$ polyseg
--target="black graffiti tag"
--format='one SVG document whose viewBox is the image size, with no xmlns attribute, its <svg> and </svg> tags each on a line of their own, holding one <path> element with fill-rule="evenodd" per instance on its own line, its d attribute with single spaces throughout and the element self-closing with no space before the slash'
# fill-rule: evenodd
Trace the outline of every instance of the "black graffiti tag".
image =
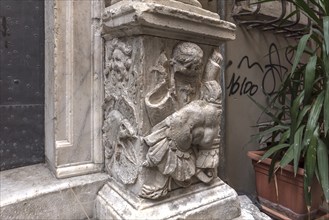
<svg viewBox="0 0 329 220">
<path fill-rule="evenodd" d="M 278 49 L 276 45 L 272 43 L 269 48 L 268 55 L 268 64 L 265 64 L 263 69 L 260 63 L 256 62 L 251 63 L 250 59 L 247 55 L 242 57 L 236 68 L 238 72 L 246 66 L 247 69 L 252 69 L 255 73 L 259 72 L 263 73 L 263 76 L 261 86 L 263 94 L 270 95 L 276 92 L 277 85 L 281 84 L 284 76 L 287 72 L 288 68 L 282 65 L 280 54 Z M 244 95 L 248 95 L 252 96 L 256 94 L 259 89 L 259 85 L 254 83 L 246 77 L 241 78 L 236 72 L 233 72 L 230 81 L 229 85 L 227 87 L 229 96 L 234 95 L 238 93 L 240 96 Z M 291 65 L 291 61 L 293 54 L 291 49 L 287 48 L 285 52 L 285 58 L 287 62 Z M 230 60 L 226 68 L 227 68 L 234 63 Z M 275 64 L 274 60 L 278 61 Z"/>
<path fill-rule="evenodd" d="M 256 94 L 258 90 L 259 86 L 255 84 L 246 77 L 245 76 L 242 80 L 240 76 L 236 76 L 236 73 L 233 73 L 229 84 L 227 88 L 229 91 L 229 96 L 234 95 L 238 92 L 239 92 L 240 96 L 243 95 L 248 95 L 252 96 Z M 252 63 L 250 63 L 249 58 L 248 56 L 244 56 L 240 61 L 237 67 L 238 71 L 245 62 L 246 64 L 248 69 L 256 68 L 258 69 L 254 71 L 259 71 L 263 72 L 263 69 L 260 64 L 256 62 Z"/>
<path fill-rule="evenodd" d="M 258 86 L 254 84 L 250 81 L 248 81 L 247 77 L 244 77 L 244 78 L 241 84 L 240 78 L 241 80 L 241 76 L 236 76 L 234 72 L 231 79 L 231 80 L 227 88 L 228 90 L 229 88 L 229 96 L 236 94 L 238 91 L 240 95 L 244 95 L 248 94 L 248 95 L 252 96 L 256 94 L 258 90 Z"/>
</svg>

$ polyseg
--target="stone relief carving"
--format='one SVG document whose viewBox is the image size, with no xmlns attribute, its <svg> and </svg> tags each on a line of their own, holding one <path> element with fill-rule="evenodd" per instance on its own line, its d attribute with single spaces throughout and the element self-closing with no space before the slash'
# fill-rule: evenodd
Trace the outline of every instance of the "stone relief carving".
<svg viewBox="0 0 329 220">
<path fill-rule="evenodd" d="M 154 69 L 160 69 L 159 73 L 163 76 L 158 85 L 147 94 L 145 101 L 147 111 L 149 114 L 149 118 L 152 125 L 154 125 L 162 120 L 167 116 L 187 104 L 191 101 L 197 99 L 198 97 L 196 90 L 200 88 L 201 82 L 201 71 L 203 55 L 203 51 L 198 45 L 186 42 L 184 42 L 177 45 L 173 50 L 172 57 L 169 62 L 171 67 L 168 75 L 165 71 L 168 59 L 162 53 Z"/>
<path fill-rule="evenodd" d="M 125 184 L 134 184 L 137 178 L 139 166 L 136 154 L 136 150 L 137 146 L 140 146 L 140 138 L 136 133 L 136 115 L 135 111 L 136 79 L 134 71 L 132 67 L 132 48 L 129 44 L 118 39 L 114 39 L 106 44 L 106 59 L 104 75 L 105 100 L 103 107 L 104 112 L 103 137 L 103 145 L 105 149 L 105 168 L 108 173 L 120 180 Z"/>
<path fill-rule="evenodd" d="M 198 7 L 202 7 L 202 6 L 198 0 L 176 0 L 174 1 L 178 1 L 183 3 L 192 5 Z M 109 6 L 111 2 L 111 4 L 114 4 L 118 2 L 123 1 L 121 0 L 105 0 L 105 6 Z"/>
<path fill-rule="evenodd" d="M 117 110 L 114 110 L 109 113 L 105 119 L 103 129 L 103 143 L 105 150 L 105 159 L 106 171 L 120 179 L 124 184 L 132 184 L 136 181 L 138 174 L 138 167 L 139 167 L 136 155 L 136 149 L 140 144 L 140 139 L 136 134 L 136 130 L 129 121 Z"/>
<path fill-rule="evenodd" d="M 215 50 L 206 65 L 204 74 L 202 72 L 203 50 L 197 45 L 192 43 L 184 42 L 179 44 L 174 48 L 170 65 L 169 75 L 165 72 L 168 59 L 162 53 L 155 67 L 154 67 L 162 77 L 159 84 L 146 95 L 145 102 L 147 110 L 152 127 L 150 134 L 143 138 L 144 144 L 149 148 L 142 166 L 149 167 L 156 167 L 159 172 L 164 177 L 154 181 L 150 184 L 144 184 L 139 196 L 146 198 L 155 199 L 165 196 L 171 189 L 172 180 L 179 186 L 186 187 L 190 185 L 195 178 L 205 183 L 210 183 L 217 175 L 217 168 L 219 161 L 220 122 L 222 113 L 222 92 L 221 87 L 216 80 L 220 69 L 220 65 L 222 58 L 219 52 Z"/>
<path fill-rule="evenodd" d="M 141 197 L 155 199 L 165 196 L 174 187 L 188 187 L 192 182 L 199 181 L 210 183 L 217 175 L 217 168 L 219 161 L 220 123 L 222 112 L 222 91 L 218 79 L 222 57 L 218 51 L 214 50 L 206 64 L 204 64 L 204 52 L 197 44 L 186 42 L 178 43 L 173 49 L 169 59 L 164 50 L 149 71 L 155 80 L 151 81 L 149 92 L 145 94 L 145 107 L 150 126 L 150 131 L 142 136 L 138 135 L 135 110 L 136 92 L 136 75 L 132 66 L 132 46 L 118 38 L 107 43 L 105 78 L 104 82 L 105 90 L 103 138 L 103 144 L 105 148 L 106 164 L 106 171 L 116 179 L 125 184 L 134 184 L 143 168 L 156 170 L 156 177 L 152 183 L 144 183 L 140 192 Z M 146 149 L 145 160 L 137 156 L 142 148 Z"/>
<path fill-rule="evenodd" d="M 198 7 L 202 7 L 201 3 L 197 0 L 175 0 L 186 4 L 188 4 L 193 5 Z"/>
<path fill-rule="evenodd" d="M 107 43 L 106 52 L 106 58 L 105 79 L 105 96 L 109 96 L 114 94 L 117 96 L 134 97 L 136 93 L 136 78 L 135 76 L 136 74 L 132 67 L 131 69 L 132 63 L 132 47 L 127 43 L 116 38 L 111 41 Z M 133 102 L 137 102 L 133 98 Z"/>
<path fill-rule="evenodd" d="M 221 89 L 219 85 L 216 81 L 210 81 L 205 83 L 203 90 L 201 99 L 193 101 L 174 113 L 152 128 L 151 134 L 145 137 L 144 140 L 149 149 L 146 156 L 146 161 L 142 164 L 147 167 L 157 167 L 160 172 L 168 177 L 168 181 L 173 180 L 180 186 L 186 186 L 190 185 L 194 175 L 203 182 L 208 183 L 216 176 L 216 169 L 218 165 L 219 130 L 220 118 L 222 112 L 221 103 Z M 164 196 L 169 189 L 167 183 L 163 189 L 163 183 L 159 183 L 161 187 L 157 188 L 155 182 L 153 186 L 144 186 L 141 195 L 143 197 L 155 199 L 159 196 Z"/>
<path fill-rule="evenodd" d="M 224 164 L 220 155 L 221 134 L 220 129 L 222 112 L 221 87 L 219 72 L 222 58 L 217 50 L 211 50 L 224 42 L 235 38 L 235 25 L 220 19 L 218 14 L 202 8 L 206 1 L 196 0 L 105 0 L 105 8 L 101 9 L 102 36 L 105 44 L 104 69 L 105 96 L 103 124 L 104 144 L 106 152 L 106 168 L 110 178 L 97 195 L 95 216 L 100 219 L 120 218 L 125 219 L 189 219 L 216 216 L 221 216 L 226 219 L 234 219 L 240 215 L 240 207 L 237 195 L 233 190 L 217 177 L 218 164 Z"/>
<path fill-rule="evenodd" d="M 146 94 L 145 100 L 146 108 L 149 120 L 151 125 L 153 126 L 159 122 L 165 117 L 175 110 L 173 102 L 174 103 L 173 99 L 169 90 L 170 86 L 169 74 L 167 73 L 169 62 L 168 58 L 163 51 L 157 61 L 156 65 L 150 70 L 151 74 L 155 76 L 155 81 L 152 85 L 156 85 L 150 92 Z"/>
</svg>

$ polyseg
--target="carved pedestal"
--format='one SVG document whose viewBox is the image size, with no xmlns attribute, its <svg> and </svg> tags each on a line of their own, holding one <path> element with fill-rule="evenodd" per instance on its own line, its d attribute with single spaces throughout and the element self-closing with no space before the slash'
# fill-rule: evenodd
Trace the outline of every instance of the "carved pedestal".
<svg viewBox="0 0 329 220">
<path fill-rule="evenodd" d="M 99 193 L 96 204 L 96 216 L 100 219 L 118 218 L 125 219 L 211 218 L 230 219 L 240 216 L 240 210 L 235 191 L 217 178 L 217 170 L 219 160 L 220 126 L 222 118 L 222 91 L 219 74 L 222 57 L 217 48 L 221 42 L 234 39 L 235 26 L 219 19 L 218 15 L 202 9 L 198 1 L 178 0 L 124 0 L 120 1 L 112 1 L 112 5 L 106 9 L 103 18 L 103 36 L 105 40 L 105 62 L 104 79 L 105 97 L 104 104 L 103 145 L 105 149 L 105 168 L 112 180 L 104 186 Z"/>
<path fill-rule="evenodd" d="M 151 200 L 141 199 L 127 192 L 118 186 L 113 182 L 107 183 L 100 192 L 96 202 L 98 219 L 232 219 L 240 215 L 240 205 L 236 197 L 234 190 L 220 180 L 218 178 L 211 186 L 205 187 L 202 182 L 191 186 L 188 188 L 182 188 L 172 191 L 170 197 L 155 201 Z"/>
</svg>

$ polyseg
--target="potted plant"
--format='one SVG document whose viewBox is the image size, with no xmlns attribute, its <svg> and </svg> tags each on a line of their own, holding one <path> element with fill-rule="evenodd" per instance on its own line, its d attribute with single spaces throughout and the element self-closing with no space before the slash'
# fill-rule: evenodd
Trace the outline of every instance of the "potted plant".
<svg viewBox="0 0 329 220">
<path fill-rule="evenodd" d="M 304 201 L 306 210 L 310 213 L 313 206 L 319 205 L 317 198 L 322 195 L 326 202 L 329 203 L 329 173 L 328 168 L 329 132 L 329 0 L 288 0 L 296 6 L 296 11 L 292 13 L 290 17 L 299 11 L 309 18 L 312 23 L 307 33 L 300 38 L 296 48 L 294 61 L 290 73 L 286 75 L 278 91 L 272 95 L 268 106 L 264 107 L 251 98 L 273 122 L 268 128 L 256 135 L 260 140 L 270 135 L 271 142 L 259 153 L 251 152 L 247 154 L 254 159 L 254 165 L 260 165 L 260 160 L 269 166 L 269 170 L 264 173 L 265 165 L 256 168 L 263 176 L 257 178 L 263 179 L 268 177 L 272 181 L 264 184 L 273 187 L 273 191 L 263 196 L 257 195 L 262 199 L 267 200 L 262 204 L 268 208 L 272 205 L 265 204 L 272 194 L 276 206 L 281 207 L 281 211 L 286 210 L 276 203 L 286 197 L 289 191 L 302 191 L 302 199 L 294 194 L 289 200 L 296 203 L 300 200 Z M 301 213 L 305 208 L 298 208 L 292 207 L 285 211 L 295 214 L 294 218 L 303 218 L 308 214 Z M 288 171 L 292 171 L 294 180 L 287 180 Z M 264 191 L 263 184 L 258 186 L 258 194 Z M 291 186 L 292 182 L 296 182 L 298 186 Z M 290 184 L 282 185 L 279 180 Z M 306 59 L 305 63 L 301 62 Z"/>
</svg>

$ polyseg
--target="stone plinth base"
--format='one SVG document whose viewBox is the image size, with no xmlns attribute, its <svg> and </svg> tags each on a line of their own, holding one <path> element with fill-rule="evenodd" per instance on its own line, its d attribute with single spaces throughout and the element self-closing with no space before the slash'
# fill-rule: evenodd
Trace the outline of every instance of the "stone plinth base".
<svg viewBox="0 0 329 220">
<path fill-rule="evenodd" d="M 218 178 L 212 185 L 208 186 L 202 183 L 199 183 L 186 188 L 177 189 L 171 192 L 169 197 L 158 201 L 143 199 L 131 194 L 127 191 L 123 190 L 113 182 L 107 183 L 99 192 L 96 201 L 96 211 L 95 215 L 97 219 L 221 219 L 221 220 L 237 218 L 241 213 L 238 197 L 235 191 Z"/>
</svg>

